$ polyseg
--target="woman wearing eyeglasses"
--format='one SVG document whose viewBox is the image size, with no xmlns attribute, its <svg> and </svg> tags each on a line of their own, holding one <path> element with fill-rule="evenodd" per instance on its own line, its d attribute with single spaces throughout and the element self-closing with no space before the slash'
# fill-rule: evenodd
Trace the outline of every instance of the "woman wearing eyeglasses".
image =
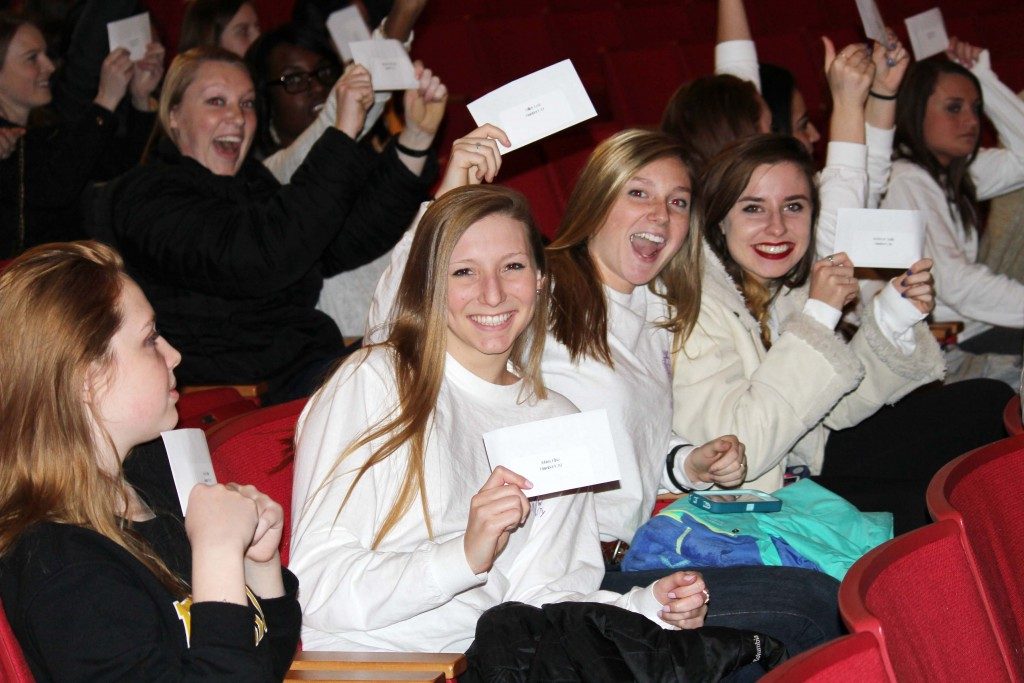
<svg viewBox="0 0 1024 683">
<path fill-rule="evenodd" d="M 215 47 L 199 47 L 178 56 L 170 68 L 161 96 L 159 118 L 164 135 L 144 163 L 103 190 L 97 236 L 115 245 L 159 314 L 163 334 L 183 352 L 178 379 L 184 384 L 268 383 L 267 402 L 274 403 L 308 394 L 343 351 L 341 335 L 329 317 L 314 309 L 324 276 L 374 258 L 390 248 L 429 191 L 434 169 L 398 176 L 382 161 L 402 152 L 391 149 L 375 157 L 354 141 L 374 96 L 367 70 L 351 68 L 334 87 L 339 103 L 336 120 L 314 145 L 289 184 L 283 185 L 248 155 L 256 129 L 255 90 L 245 63 L 233 54 Z M 420 131 L 436 131 L 446 104 L 445 88 L 431 78 L 405 96 Z M 368 205 L 362 189 L 391 181 L 395 196 Z M 383 227 L 382 216 L 407 212 L 392 236 Z"/>
</svg>

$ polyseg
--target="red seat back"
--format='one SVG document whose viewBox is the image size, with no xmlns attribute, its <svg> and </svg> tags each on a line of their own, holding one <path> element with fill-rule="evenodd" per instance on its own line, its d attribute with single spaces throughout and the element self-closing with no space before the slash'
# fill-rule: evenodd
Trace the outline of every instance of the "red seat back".
<svg viewBox="0 0 1024 683">
<path fill-rule="evenodd" d="M 1006 651 L 1018 678 L 1024 679 L 1024 547 L 1024 507 L 1020 503 L 1020 490 L 1024 477 L 1024 434 L 979 448 L 949 463 L 936 473 L 928 488 L 927 503 L 933 517 L 958 526 L 974 562 Z"/>
<path fill-rule="evenodd" d="M 198 428 L 207 431 L 216 424 L 232 417 L 256 410 L 260 406 L 253 400 L 244 398 L 234 387 L 217 387 L 183 394 L 178 401 L 177 407 L 179 419 L 177 428 Z"/>
<path fill-rule="evenodd" d="M 253 485 L 280 504 L 284 510 L 284 530 L 281 543 L 281 562 L 286 565 L 288 560 L 295 426 L 307 399 L 303 398 L 287 403 L 257 410 L 226 421 L 210 430 L 207 437 L 214 468 L 218 481 Z"/>
<path fill-rule="evenodd" d="M 34 680 L 21 648 L 7 620 L 0 602 L 0 679 L 6 683 L 30 683 Z"/>
<path fill-rule="evenodd" d="M 882 645 L 883 654 L 897 680 L 904 682 L 984 680 L 994 682 L 1011 680 L 1009 664 L 1005 661 L 997 633 L 977 576 L 955 523 L 946 519 L 900 536 L 871 551 L 853 565 L 841 585 L 839 599 L 841 613 L 851 631 L 871 633 Z"/>
<path fill-rule="evenodd" d="M 1003 413 L 1003 422 L 1008 434 L 1012 436 L 1024 433 L 1024 424 L 1022 424 L 1021 403 L 1021 399 L 1019 395 L 1014 395 L 1007 404 Z"/>
<path fill-rule="evenodd" d="M 856 633 L 835 640 L 803 653 L 777 667 L 760 679 L 764 683 L 780 683 L 797 681 L 815 683 L 888 683 L 895 680 L 887 670 L 879 643 L 870 633 Z"/>
</svg>

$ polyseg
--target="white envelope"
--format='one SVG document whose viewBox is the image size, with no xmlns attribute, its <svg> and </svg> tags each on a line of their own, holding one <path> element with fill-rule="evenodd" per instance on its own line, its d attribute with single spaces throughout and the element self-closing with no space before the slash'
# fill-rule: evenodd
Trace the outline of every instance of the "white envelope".
<svg viewBox="0 0 1024 683">
<path fill-rule="evenodd" d="M 524 493 L 531 498 L 620 480 L 619 469 L 606 410 L 601 409 L 533 422 L 491 431 L 483 435 L 489 462 L 492 469 L 500 465 L 528 479 L 534 485 Z"/>
<path fill-rule="evenodd" d="M 919 61 L 943 52 L 948 48 L 949 40 L 940 8 L 934 8 L 905 19 L 906 25 L 915 59 Z"/>
<path fill-rule="evenodd" d="M 506 148 L 499 144 L 499 151 L 503 154 L 538 140 L 580 122 L 596 116 L 596 111 L 571 61 L 567 59 L 509 83 L 468 104 L 468 108 L 478 126 L 488 123 L 498 126 L 508 135 L 512 147 Z"/>
<path fill-rule="evenodd" d="M 925 230 L 923 218 L 920 212 L 915 210 L 896 210 L 840 208 L 838 212 L 835 246 L 835 252 L 846 252 L 855 267 L 906 269 L 923 257 L 923 251 Z"/>
<path fill-rule="evenodd" d="M 109 47 L 110 51 L 123 47 L 129 50 L 131 61 L 141 60 L 145 55 L 146 47 L 151 40 L 151 32 L 150 19 L 147 11 L 128 18 L 108 23 L 107 28 Z"/>
<path fill-rule="evenodd" d="M 372 36 L 358 8 L 354 4 L 331 13 L 327 19 L 326 24 L 327 29 L 343 60 L 347 62 L 353 59 L 352 53 L 348 46 L 350 42 L 370 40 Z"/>
<path fill-rule="evenodd" d="M 885 29 L 885 25 L 875 0 L 856 0 L 856 4 L 862 21 L 866 36 L 884 45 L 888 45 L 888 37 Z"/>
<path fill-rule="evenodd" d="M 173 479 L 183 514 L 187 514 L 187 504 L 190 493 L 196 484 L 213 484 L 217 483 L 208 446 L 204 432 L 198 428 L 165 431 L 161 434 L 167 453 Z"/>
<path fill-rule="evenodd" d="M 366 67 L 372 76 L 374 91 L 387 91 L 413 89 L 418 86 L 414 68 L 409 56 L 401 42 L 394 39 L 374 40 L 355 41 L 348 44 L 354 61 Z"/>
</svg>

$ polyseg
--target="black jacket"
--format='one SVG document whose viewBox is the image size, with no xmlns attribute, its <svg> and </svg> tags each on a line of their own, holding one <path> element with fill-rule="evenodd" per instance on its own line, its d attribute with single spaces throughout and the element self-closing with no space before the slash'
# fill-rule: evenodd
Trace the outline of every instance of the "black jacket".
<svg viewBox="0 0 1024 683">
<path fill-rule="evenodd" d="M 136 165 L 155 120 L 155 115 L 136 111 L 129 106 L 127 138 L 116 138 L 117 123 L 113 114 L 99 105 L 91 104 L 74 120 L 51 126 L 30 127 L 21 142 L 24 150 L 16 149 L 5 159 L 0 160 L 0 259 L 11 258 L 29 247 L 48 242 L 81 239 L 85 236 L 81 223 L 82 194 L 88 183 L 109 179 Z M 22 230 L 22 191 L 24 191 L 24 234 Z M 11 127 L 11 122 L 0 119 L 0 126 Z"/>
<path fill-rule="evenodd" d="M 280 185 L 263 165 L 248 158 L 235 176 L 216 176 L 192 158 L 182 156 L 169 140 L 162 139 L 149 163 L 126 174 L 100 191 L 92 234 L 120 249 L 130 273 L 138 281 L 157 312 L 157 322 L 164 336 L 183 353 L 183 360 L 176 373 L 181 384 L 269 382 L 272 391 L 313 361 L 339 356 L 343 341 L 333 320 L 315 308 L 324 277 L 362 265 L 388 251 L 401 236 L 427 194 L 436 163 L 419 178 L 405 169 L 392 148 L 377 156 L 368 152 L 333 127 L 318 140 L 288 185 Z"/>
<path fill-rule="evenodd" d="M 298 584 L 293 574 L 284 569 L 286 596 L 259 601 L 268 628 L 257 647 L 255 643 L 255 607 L 214 602 L 196 603 L 187 608 L 148 569 L 121 547 L 93 531 L 71 525 L 47 523 L 34 527 L 0 563 L 0 600 L 37 681 L 52 681 L 281 681 L 291 661 L 300 636 L 301 614 L 296 597 Z M 157 475 L 147 483 L 165 482 L 172 489 L 138 490 L 159 516 L 151 521 L 132 525 L 172 571 L 187 580 L 190 575 L 190 550 L 170 477 Z M 158 439 L 150 449 L 149 462 L 159 461 L 170 475 L 165 453 Z M 188 637 L 183 614 L 188 614 Z"/>
</svg>

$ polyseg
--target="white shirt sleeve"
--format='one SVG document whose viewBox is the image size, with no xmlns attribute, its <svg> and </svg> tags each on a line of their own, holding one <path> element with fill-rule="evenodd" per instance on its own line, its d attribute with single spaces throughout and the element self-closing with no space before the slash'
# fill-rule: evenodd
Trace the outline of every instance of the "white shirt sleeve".
<svg viewBox="0 0 1024 683">
<path fill-rule="evenodd" d="M 388 337 L 388 325 L 391 319 L 392 311 L 417 227 L 431 202 L 426 200 L 421 206 L 410 227 L 392 250 L 390 263 L 379 279 L 370 304 L 365 329 L 366 343 L 379 343 Z"/>
<path fill-rule="evenodd" d="M 751 40 L 731 40 L 715 44 L 715 74 L 728 74 L 753 83 L 757 90 L 761 93 L 761 86 L 759 72 L 759 65 L 755 43 Z"/>
<path fill-rule="evenodd" d="M 448 603 L 456 594 L 486 582 L 487 574 L 474 574 L 466 559 L 461 535 L 439 542 L 425 540 L 410 552 L 386 552 L 372 549 L 372 541 L 392 505 L 405 460 L 401 450 L 374 467 L 355 483 L 356 472 L 373 450 L 369 445 L 350 455 L 335 470 L 334 465 L 343 448 L 360 437 L 367 427 L 379 421 L 398 398 L 368 361 L 347 363 L 310 403 L 300 421 L 297 437 L 290 568 L 300 579 L 304 624 L 322 632 L 381 629 Z M 402 587 L 416 586 L 411 592 Z"/>
<path fill-rule="evenodd" d="M 986 114 L 998 132 L 1005 149 L 982 149 L 969 169 L 976 187 L 978 199 L 983 200 L 1009 192 L 1024 186 L 1024 103 L 1006 86 L 1002 83 L 991 69 L 989 53 L 985 49 L 971 71 L 981 82 Z"/>
<path fill-rule="evenodd" d="M 815 248 L 818 259 L 834 253 L 837 213 L 840 208 L 864 208 L 868 192 L 867 151 L 866 145 L 856 143 L 835 141 L 828 143 L 826 164 L 818 177 L 820 205 L 820 211 L 815 233 Z"/>
<path fill-rule="evenodd" d="M 865 137 L 867 149 L 868 192 L 866 208 L 878 208 L 882 197 L 885 193 L 888 184 L 892 166 L 892 156 L 895 132 L 895 128 L 887 129 L 880 129 L 865 123 Z"/>
<path fill-rule="evenodd" d="M 842 316 L 842 312 L 830 305 L 817 299 L 808 298 L 803 308 L 804 313 L 830 330 L 834 330 Z"/>
<path fill-rule="evenodd" d="M 913 326 L 927 316 L 919 310 L 909 301 L 900 295 L 890 281 L 873 300 L 875 320 L 883 336 L 899 349 L 906 356 L 912 355 L 916 348 L 916 344 Z"/>
<path fill-rule="evenodd" d="M 935 292 L 940 301 L 963 319 L 1014 328 L 1024 327 L 1024 284 L 1001 274 L 993 273 L 986 265 L 976 262 L 965 250 L 966 238 L 960 225 L 954 221 L 949 204 L 938 185 L 921 168 L 909 167 L 893 177 L 883 204 L 883 208 L 916 209 L 922 212 L 925 224 L 925 254 L 934 260 Z"/>
</svg>

